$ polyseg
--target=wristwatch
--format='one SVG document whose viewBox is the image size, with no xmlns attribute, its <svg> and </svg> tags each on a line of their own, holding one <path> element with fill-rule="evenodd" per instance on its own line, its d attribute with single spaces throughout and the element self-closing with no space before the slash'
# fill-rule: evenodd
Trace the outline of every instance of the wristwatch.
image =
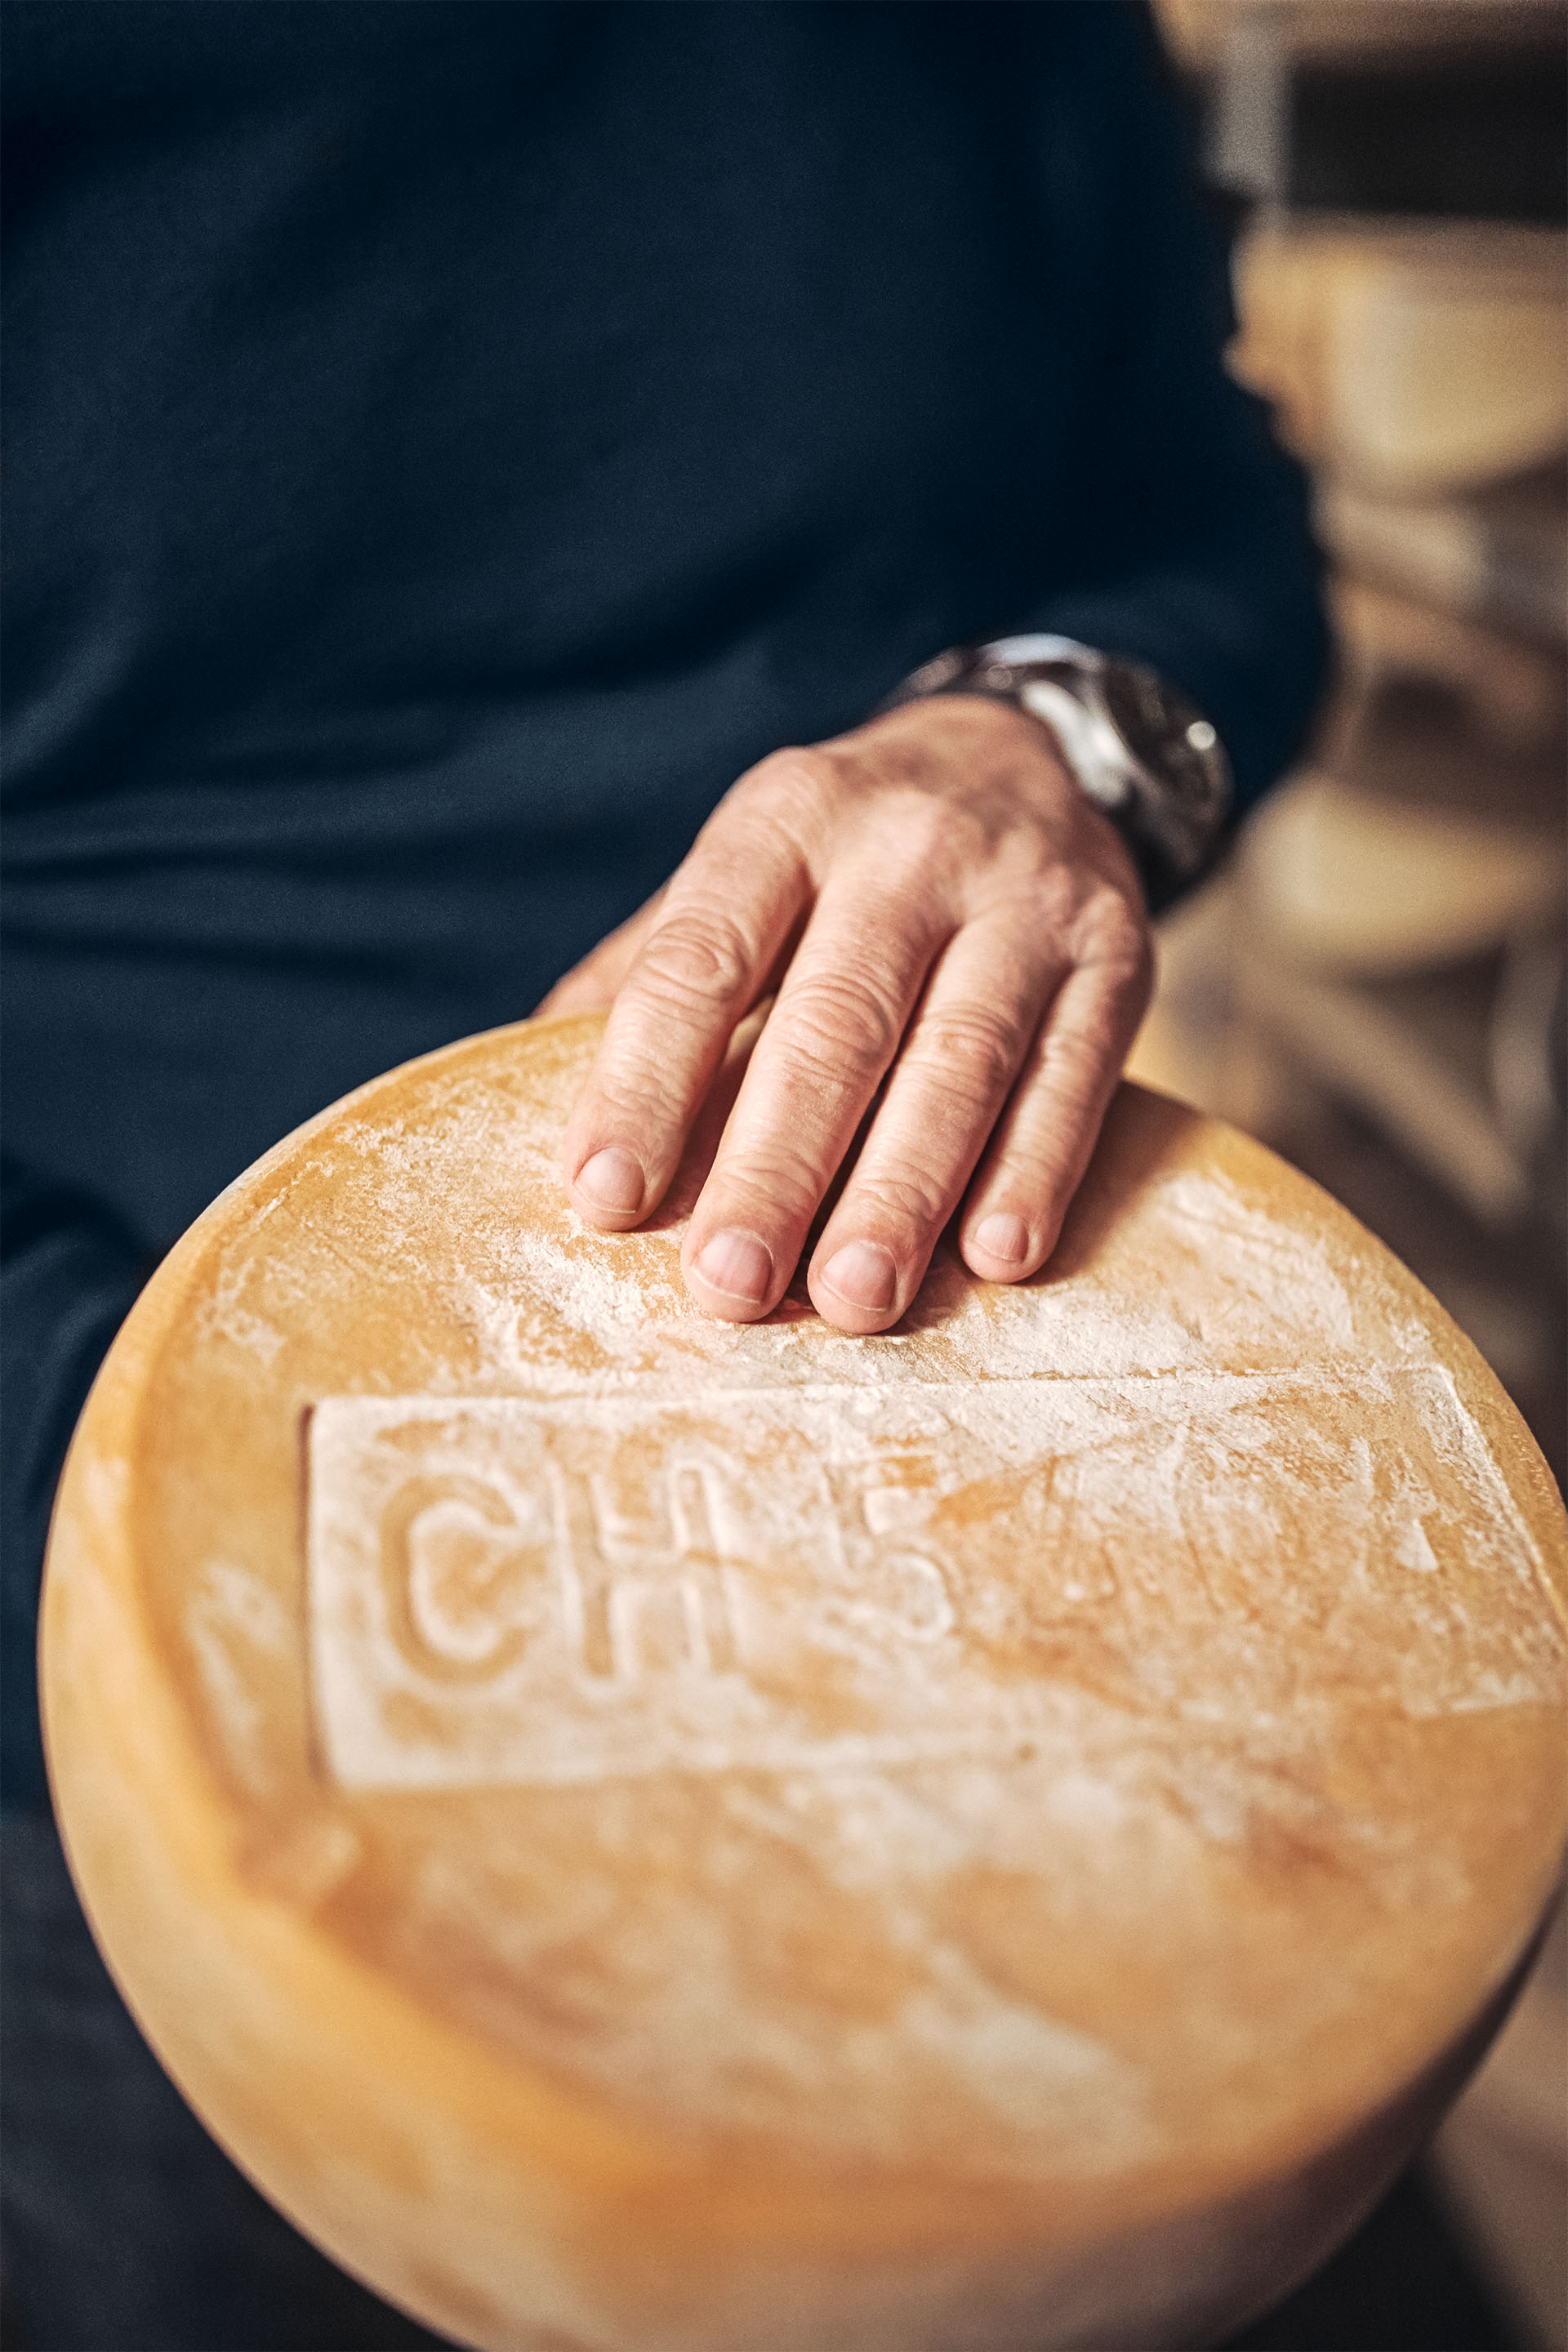
<svg viewBox="0 0 1568 2352">
<path fill-rule="evenodd" d="M 880 707 L 885 711 L 932 695 L 979 693 L 1011 702 L 1050 728 L 1068 769 L 1084 793 L 1117 825 L 1137 862 L 1152 912 L 1157 912 L 1209 868 L 1223 842 L 1233 794 L 1229 764 L 1215 727 L 1188 698 L 1151 668 L 1056 635 L 1034 634 L 947 650 L 912 674 Z"/>
</svg>

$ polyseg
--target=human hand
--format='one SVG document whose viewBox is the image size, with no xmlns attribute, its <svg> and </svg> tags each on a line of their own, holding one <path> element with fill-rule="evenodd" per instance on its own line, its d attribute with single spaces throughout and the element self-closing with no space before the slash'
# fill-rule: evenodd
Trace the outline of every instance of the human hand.
<svg viewBox="0 0 1568 2352">
<path fill-rule="evenodd" d="M 605 1034 L 567 1128 L 563 1170 L 574 1205 L 595 1227 L 624 1231 L 648 1217 L 666 1192 L 739 1022 L 760 999 L 778 990 L 684 1237 L 682 1261 L 689 1289 L 715 1316 L 753 1321 L 775 1307 L 792 1278 L 813 1222 L 875 1100 L 875 1114 L 810 1259 L 808 1292 L 825 1319 L 855 1334 L 887 1328 L 911 1303 L 939 1235 L 969 1189 L 959 1236 L 963 1261 L 984 1279 L 1019 1280 L 1049 1256 L 1147 1001 L 1153 962 L 1141 886 L 1121 838 L 1069 777 L 1044 725 L 999 700 L 955 695 L 907 705 L 827 743 L 771 754 L 732 787 L 668 885 L 559 984 L 539 1009 L 547 1015 L 612 1004 Z"/>
</svg>

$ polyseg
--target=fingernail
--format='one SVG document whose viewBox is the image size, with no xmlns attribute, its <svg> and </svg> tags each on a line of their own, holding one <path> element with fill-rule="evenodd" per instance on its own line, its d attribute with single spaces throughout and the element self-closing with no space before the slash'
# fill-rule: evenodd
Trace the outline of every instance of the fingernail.
<svg viewBox="0 0 1568 2352">
<path fill-rule="evenodd" d="M 857 1240 L 840 1249 L 823 1269 L 822 1281 L 845 1301 L 868 1312 L 883 1313 L 894 1301 L 898 1285 L 898 1270 L 891 1254 L 881 1245 Z"/>
<path fill-rule="evenodd" d="M 755 1305 L 766 1297 L 773 1276 L 773 1257 L 767 1247 L 755 1234 L 734 1230 L 720 1232 L 706 1244 L 696 1260 L 696 1269 L 712 1289 Z"/>
<path fill-rule="evenodd" d="M 643 1169 L 633 1154 L 619 1147 L 610 1147 L 595 1153 L 579 1171 L 575 1187 L 593 1206 L 611 1213 L 625 1214 L 641 1208 L 647 1184 Z"/>
<path fill-rule="evenodd" d="M 1027 1257 L 1029 1247 L 1029 1232 L 1025 1221 L 1013 1213 L 994 1213 L 984 1219 L 974 1232 L 973 1244 L 990 1257 L 1005 1263 L 1020 1263 Z"/>
</svg>

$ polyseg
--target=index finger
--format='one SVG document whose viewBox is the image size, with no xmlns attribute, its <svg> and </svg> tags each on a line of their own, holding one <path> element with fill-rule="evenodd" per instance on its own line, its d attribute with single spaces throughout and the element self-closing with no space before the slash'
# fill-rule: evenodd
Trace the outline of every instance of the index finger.
<svg viewBox="0 0 1568 2352">
<path fill-rule="evenodd" d="M 568 1124 L 563 1152 L 563 1175 L 575 1207 L 595 1225 L 616 1231 L 636 1224 L 658 1204 L 679 1163 L 683 1142 L 724 1056 L 731 1036 L 763 990 L 814 886 L 804 849 L 762 796 L 721 806 L 675 877 L 647 939 L 615 999 L 600 1047 Z"/>
</svg>

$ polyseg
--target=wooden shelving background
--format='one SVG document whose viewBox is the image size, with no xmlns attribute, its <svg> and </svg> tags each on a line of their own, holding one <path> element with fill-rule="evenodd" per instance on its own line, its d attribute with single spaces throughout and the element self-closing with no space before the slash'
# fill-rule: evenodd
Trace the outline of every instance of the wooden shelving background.
<svg viewBox="0 0 1568 2352">
<path fill-rule="evenodd" d="M 1236 373 L 1271 404 L 1280 436 L 1311 467 L 1338 643 L 1337 681 L 1309 756 L 1258 814 L 1224 873 L 1164 924 L 1161 984 L 1131 1070 L 1259 1133 L 1347 1201 L 1433 1287 L 1511 1388 L 1561 1480 L 1568 1474 L 1568 1152 L 1564 1147 L 1568 989 L 1564 792 L 1568 746 L 1568 8 L 1534 0 L 1158 0 L 1172 55 L 1203 113 L 1209 173 L 1237 217 Z M 1568 1937 L 1560 1919 L 1542 1964 L 1489 2065 L 1441 2134 L 1432 2160 L 1446 2200 L 1517 2324 L 1521 2347 L 1568 2347 Z"/>
</svg>

